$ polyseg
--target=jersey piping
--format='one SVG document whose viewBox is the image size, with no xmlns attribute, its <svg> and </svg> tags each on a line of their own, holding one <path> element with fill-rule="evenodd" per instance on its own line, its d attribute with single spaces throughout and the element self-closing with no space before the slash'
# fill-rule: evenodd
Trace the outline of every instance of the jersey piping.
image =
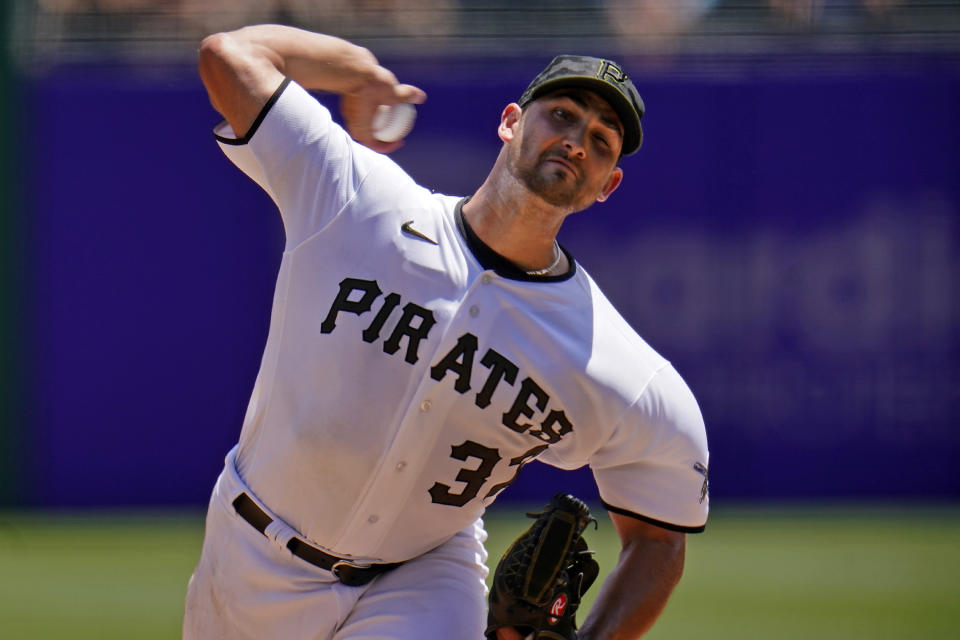
<svg viewBox="0 0 960 640">
<path fill-rule="evenodd" d="M 601 504 L 610 512 L 640 520 L 653 525 L 672 531 L 684 533 L 702 533 L 705 529 L 705 524 L 698 526 L 688 526 L 678 525 L 658 520 L 621 508 L 611 505 L 601 498 Z"/>
<path fill-rule="evenodd" d="M 286 76 L 282 82 L 266 102 L 249 129 L 244 136 L 237 138 L 226 138 L 214 133 L 214 137 L 219 141 L 225 144 L 234 145 L 244 145 L 248 143 L 262 123 L 269 111 L 292 80 Z"/>
</svg>

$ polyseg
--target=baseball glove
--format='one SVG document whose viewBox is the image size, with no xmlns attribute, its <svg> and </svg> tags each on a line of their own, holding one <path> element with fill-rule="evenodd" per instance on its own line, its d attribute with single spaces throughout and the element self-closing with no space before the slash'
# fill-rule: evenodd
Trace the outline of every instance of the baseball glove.
<svg viewBox="0 0 960 640">
<path fill-rule="evenodd" d="M 573 496 L 557 493 L 540 514 L 526 514 L 536 520 L 507 550 L 495 570 L 489 597 L 488 624 L 485 634 L 488 639 L 494 639 L 498 628 L 515 627 L 525 638 L 539 640 L 577 640 L 576 613 L 582 596 L 597 578 L 600 569 L 581 534 L 590 522 L 596 523 L 585 504 Z"/>
</svg>

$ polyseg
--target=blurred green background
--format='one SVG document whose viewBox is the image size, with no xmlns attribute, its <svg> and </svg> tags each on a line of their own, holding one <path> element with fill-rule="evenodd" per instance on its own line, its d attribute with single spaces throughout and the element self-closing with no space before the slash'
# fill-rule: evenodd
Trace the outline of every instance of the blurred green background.
<svg viewBox="0 0 960 640">
<path fill-rule="evenodd" d="M 941 507 L 905 507 L 838 504 L 782 509 L 728 505 L 715 509 L 706 533 L 688 536 L 687 570 L 668 607 L 647 638 L 676 640 L 764 638 L 790 640 L 956 638 L 960 576 L 960 509 Z M 31 638 L 98 639 L 158 639 L 178 637 L 187 578 L 198 556 L 202 534 L 201 513 L 119 513 L 115 512 L 45 513 L 7 512 L 0 514 L 0 616 L 3 638 L 14 640 Z M 491 566 L 529 522 L 519 507 L 493 508 L 486 517 Z M 603 577 L 615 563 L 619 546 L 612 526 L 597 506 L 593 513 L 601 514 L 599 530 L 588 530 L 587 539 L 596 550 Z M 598 590 L 593 587 L 587 596 L 579 620 Z"/>
</svg>

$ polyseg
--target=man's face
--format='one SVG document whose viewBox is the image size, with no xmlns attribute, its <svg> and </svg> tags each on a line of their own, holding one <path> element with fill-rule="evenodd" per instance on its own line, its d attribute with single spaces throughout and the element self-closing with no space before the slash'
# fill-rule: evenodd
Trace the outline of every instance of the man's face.
<svg viewBox="0 0 960 640">
<path fill-rule="evenodd" d="M 586 208 L 596 201 L 605 199 L 619 183 L 620 171 L 616 166 L 623 143 L 623 128 L 616 113 L 608 103 L 596 94 L 585 90 L 567 89 L 557 91 L 538 98 L 525 107 L 519 125 L 519 138 L 510 151 L 510 172 L 531 191 L 550 204 L 571 211 L 578 211 Z"/>
</svg>

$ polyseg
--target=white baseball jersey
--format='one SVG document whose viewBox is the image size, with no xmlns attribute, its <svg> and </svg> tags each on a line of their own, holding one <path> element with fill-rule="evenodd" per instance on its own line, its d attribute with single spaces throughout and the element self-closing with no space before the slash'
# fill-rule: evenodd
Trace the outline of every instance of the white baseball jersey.
<svg viewBox="0 0 960 640">
<path fill-rule="evenodd" d="M 530 277 L 493 252 L 472 233 L 460 210 L 464 199 L 436 194 L 416 184 L 395 162 L 353 141 L 322 105 L 295 83 L 284 81 L 244 139 L 236 139 L 226 123 L 216 130 L 227 157 L 264 188 L 281 210 L 287 241 L 276 285 L 269 336 L 239 442 L 236 469 L 259 501 L 313 544 L 337 555 L 384 562 L 407 560 L 433 548 L 474 522 L 528 461 L 536 459 L 566 470 L 590 465 L 607 508 L 682 531 L 701 531 L 707 518 L 706 480 L 707 448 L 703 420 L 692 394 L 672 366 L 636 335 L 578 263 L 559 277 Z"/>
</svg>

